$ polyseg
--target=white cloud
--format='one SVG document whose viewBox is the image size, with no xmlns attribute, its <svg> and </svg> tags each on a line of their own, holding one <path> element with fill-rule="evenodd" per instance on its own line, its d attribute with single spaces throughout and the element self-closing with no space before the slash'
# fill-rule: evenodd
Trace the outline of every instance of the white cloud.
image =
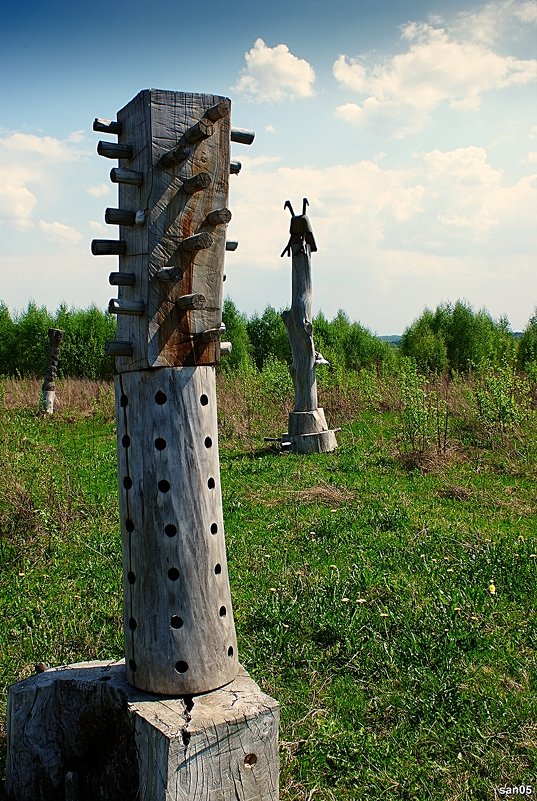
<svg viewBox="0 0 537 801">
<path fill-rule="evenodd" d="M 234 86 L 235 91 L 256 102 L 270 102 L 293 98 L 308 97 L 312 95 L 315 76 L 312 66 L 305 60 L 293 55 L 285 44 L 279 44 L 274 47 L 267 46 L 262 38 L 257 38 L 253 48 L 245 54 L 246 66 L 242 71 L 238 83 Z"/>
<path fill-rule="evenodd" d="M 35 155 L 56 161 L 77 160 L 87 155 L 87 152 L 74 146 L 80 142 L 80 132 L 71 133 L 65 141 L 49 136 L 40 136 L 18 132 L 13 132 L 4 137 L 0 138 L 0 153 L 4 152 L 6 154 L 15 152 L 24 153 L 28 156 Z"/>
<path fill-rule="evenodd" d="M 86 192 L 94 197 L 99 197 L 104 196 L 110 194 L 111 189 L 110 185 L 102 183 L 100 184 L 86 187 Z"/>
<path fill-rule="evenodd" d="M 74 245 L 79 243 L 82 239 L 81 233 L 72 227 L 59 222 L 55 222 L 49 223 L 43 220 L 39 220 L 38 226 L 46 235 L 48 237 L 60 244 L 67 245 Z"/>
<path fill-rule="evenodd" d="M 4 224 L 13 225 L 17 228 L 28 228 L 32 226 L 32 213 L 37 202 L 35 195 L 25 185 L 31 177 L 32 173 L 26 169 L 15 166 L 0 167 L 0 222 Z"/>
<path fill-rule="evenodd" d="M 528 153 L 526 158 L 527 162 L 531 163 L 532 164 L 537 164 L 537 151 L 533 151 L 529 153 Z"/>
<path fill-rule="evenodd" d="M 479 108 L 482 95 L 487 92 L 537 81 L 537 59 L 521 59 L 500 54 L 485 45 L 483 40 L 491 37 L 483 35 L 479 41 L 467 32 L 465 37 L 458 29 L 421 22 L 412 22 L 402 27 L 401 36 L 405 50 L 381 62 L 373 61 L 371 57 L 350 58 L 342 53 L 334 63 L 333 74 L 341 87 L 364 97 L 360 102 L 346 102 L 337 108 L 336 115 L 348 122 L 360 125 L 389 126 L 396 135 L 403 135 L 423 128 L 433 110 L 443 103 L 454 109 L 474 111 Z M 484 9 L 479 22 L 472 18 L 470 29 L 483 32 L 485 9 L 489 15 L 487 24 L 494 28 L 493 12 L 498 7 L 490 5 Z M 511 3 L 502 6 L 516 7 L 520 13 L 530 14 L 525 4 Z"/>
</svg>

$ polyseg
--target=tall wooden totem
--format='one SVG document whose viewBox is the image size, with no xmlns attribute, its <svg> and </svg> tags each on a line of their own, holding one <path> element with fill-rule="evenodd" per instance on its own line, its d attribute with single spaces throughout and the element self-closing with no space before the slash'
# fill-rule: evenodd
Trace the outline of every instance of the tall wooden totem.
<svg viewBox="0 0 537 801">
<path fill-rule="evenodd" d="M 119 167 L 112 169 L 111 180 L 119 184 L 119 208 L 107 208 L 104 220 L 119 227 L 119 239 L 93 241 L 94 254 L 119 254 L 119 271 L 110 274 L 110 283 L 118 288 L 118 298 L 110 300 L 109 311 L 118 315 L 118 340 L 109 345 L 109 353 L 116 356 L 117 443 L 124 572 L 124 615 L 127 678 L 135 686 L 152 692 L 190 694 L 210 691 L 234 679 L 238 671 L 237 648 L 227 570 L 219 473 L 215 380 L 215 365 L 220 361 L 226 225 L 232 217 L 228 207 L 229 174 L 240 170 L 240 163 L 230 161 L 230 141 L 251 142 L 254 134 L 230 128 L 230 100 L 219 96 L 150 90 L 140 92 L 109 124 L 96 120 L 94 128 L 118 134 L 118 143 L 99 142 L 98 153 L 119 160 Z"/>
<path fill-rule="evenodd" d="M 109 345 L 109 353 L 116 357 L 117 450 L 124 575 L 125 661 L 80 663 L 52 669 L 13 685 L 9 690 L 6 794 L 15 801 L 47 798 L 70 801 L 238 801 L 278 801 L 278 703 L 264 694 L 239 664 L 226 561 L 218 453 L 215 366 L 220 360 L 224 255 L 237 244 L 226 242 L 229 174 L 240 170 L 240 164 L 230 160 L 230 142 L 251 143 L 254 133 L 230 127 L 230 100 L 217 96 L 145 89 L 119 112 L 115 121 L 96 120 L 93 129 L 118 136 L 118 141 L 99 141 L 98 153 L 120 162 L 111 172 L 111 180 L 119 185 L 119 208 L 106 209 L 105 222 L 119 227 L 119 238 L 92 241 L 94 255 L 119 255 L 119 270 L 109 276 L 118 293 L 108 308 L 118 316 L 118 339 Z"/>
</svg>

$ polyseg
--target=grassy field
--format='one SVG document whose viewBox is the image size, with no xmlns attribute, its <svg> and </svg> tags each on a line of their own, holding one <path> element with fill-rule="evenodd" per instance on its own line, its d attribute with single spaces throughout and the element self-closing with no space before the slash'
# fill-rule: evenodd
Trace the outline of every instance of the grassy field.
<svg viewBox="0 0 537 801">
<path fill-rule="evenodd" d="M 536 424 L 532 388 L 520 385 L 504 398 L 505 382 L 446 383 L 424 388 L 413 375 L 384 381 L 371 374 L 345 388 L 325 386 L 320 397 L 331 425 L 341 426 L 336 453 L 310 456 L 289 455 L 267 447 L 262 436 L 278 436 L 285 428 L 290 402 L 289 382 L 276 370 L 262 378 L 219 378 L 221 469 L 228 557 L 241 661 L 264 690 L 281 702 L 281 801 L 315 801 L 492 799 L 514 786 L 537 786 L 536 618 L 535 613 L 537 562 Z M 3 720 L 7 685 L 31 674 L 37 661 L 54 665 L 95 658 L 122 657 L 121 573 L 112 388 L 107 384 L 68 381 L 59 384 L 56 416 L 47 420 L 36 414 L 39 382 L 5 380 L 1 395 L 0 494 L 0 666 Z"/>
</svg>

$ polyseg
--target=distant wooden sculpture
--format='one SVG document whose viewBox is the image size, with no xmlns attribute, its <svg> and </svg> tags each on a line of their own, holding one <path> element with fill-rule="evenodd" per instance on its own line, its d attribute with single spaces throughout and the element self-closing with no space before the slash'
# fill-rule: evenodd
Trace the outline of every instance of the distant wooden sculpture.
<svg viewBox="0 0 537 801">
<path fill-rule="evenodd" d="M 50 351 L 48 364 L 42 388 L 42 394 L 40 408 L 44 413 L 52 415 L 54 411 L 55 395 L 55 380 L 57 372 L 61 345 L 64 337 L 64 331 L 59 329 L 51 328 L 48 331 L 50 347 Z"/>
<path fill-rule="evenodd" d="M 291 309 L 282 313 L 282 317 L 287 329 L 293 358 L 290 370 L 293 382 L 295 395 L 295 406 L 289 417 L 289 429 L 282 437 L 282 443 L 290 443 L 291 449 L 299 453 L 328 452 L 333 451 L 337 446 L 335 431 L 328 429 L 323 409 L 318 406 L 316 374 L 315 369 L 317 364 L 327 364 L 326 360 L 314 348 L 312 325 L 312 302 L 311 251 L 316 252 L 317 248 L 311 225 L 306 213 L 308 200 L 304 197 L 302 215 L 295 215 L 289 200 L 283 206 L 291 211 L 290 238 L 281 256 L 288 255 L 292 256 L 292 302 Z"/>
</svg>

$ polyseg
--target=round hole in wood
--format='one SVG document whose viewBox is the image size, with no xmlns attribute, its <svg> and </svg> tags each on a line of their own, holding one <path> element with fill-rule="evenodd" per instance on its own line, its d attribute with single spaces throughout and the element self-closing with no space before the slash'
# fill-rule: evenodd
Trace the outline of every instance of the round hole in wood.
<svg viewBox="0 0 537 801">
<path fill-rule="evenodd" d="M 212 446 L 212 441 L 211 437 L 207 436 L 204 441 L 205 447 L 207 448 L 211 448 Z"/>
<path fill-rule="evenodd" d="M 173 629 L 181 629 L 184 623 L 183 619 L 179 616 L 175 615 L 171 617 L 171 619 L 170 624 Z"/>
<path fill-rule="evenodd" d="M 211 476 L 208 480 L 207 484 L 208 488 L 212 490 L 213 489 L 215 488 L 215 479 L 212 477 Z"/>
<path fill-rule="evenodd" d="M 256 755 L 252 753 L 245 755 L 244 762 L 244 764 L 249 767 L 251 767 L 257 763 L 257 759 L 258 759 Z"/>
<path fill-rule="evenodd" d="M 128 397 L 124 394 L 123 393 L 120 397 L 120 405 L 123 409 L 124 408 L 128 405 Z"/>
<path fill-rule="evenodd" d="M 132 480 L 129 476 L 125 476 L 123 480 L 123 485 L 126 490 L 127 488 L 127 490 L 131 488 L 133 484 Z"/>
<path fill-rule="evenodd" d="M 166 440 L 163 438 L 159 437 L 155 439 L 154 444 L 155 448 L 159 451 L 161 451 L 165 449 L 167 445 Z"/>
<path fill-rule="evenodd" d="M 232 657 L 234 652 L 233 646 L 229 646 L 229 647 L 227 651 L 228 657 Z"/>
<path fill-rule="evenodd" d="M 127 531 L 127 532 L 131 533 L 133 532 L 135 527 L 134 523 L 131 519 L 127 519 L 125 522 L 125 527 Z"/>
<path fill-rule="evenodd" d="M 167 524 L 164 529 L 165 534 L 169 537 L 174 537 L 177 533 L 177 528 L 175 525 L 171 524 Z"/>
<path fill-rule="evenodd" d="M 130 442 L 131 442 L 130 438 L 128 435 L 124 435 L 121 441 L 124 448 L 128 448 L 130 446 Z"/>
<path fill-rule="evenodd" d="M 130 584 L 134 584 L 136 580 L 136 577 L 134 572 L 133 571 L 129 571 L 127 575 L 127 579 Z"/>
<path fill-rule="evenodd" d="M 170 483 L 167 480 L 163 479 L 158 482 L 158 489 L 162 492 L 164 493 L 169 491 L 171 487 Z"/>
<path fill-rule="evenodd" d="M 214 568 L 214 573 L 217 575 L 221 574 L 222 570 L 221 564 L 217 563 Z"/>
<path fill-rule="evenodd" d="M 178 580 L 180 574 L 178 569 L 174 567 L 173 567 L 168 570 L 168 577 L 171 581 L 175 581 Z"/>
<path fill-rule="evenodd" d="M 202 394 L 200 397 L 200 403 L 203 407 L 204 406 L 208 405 L 209 400 L 207 395 L 206 394 Z"/>
<path fill-rule="evenodd" d="M 175 670 L 179 673 L 185 673 L 188 669 L 188 663 L 182 660 L 180 660 L 175 663 Z"/>
<path fill-rule="evenodd" d="M 137 668 L 136 661 L 135 663 L 134 659 L 129 659 L 129 667 L 133 673 L 134 672 L 135 672 Z"/>
<path fill-rule="evenodd" d="M 137 626 L 137 623 L 135 619 L 131 617 L 128 622 L 128 626 L 131 631 L 132 631 L 136 630 Z"/>
<path fill-rule="evenodd" d="M 165 393 L 159 390 L 155 395 L 155 402 L 159 405 L 164 405 L 167 401 L 167 397 Z"/>
<path fill-rule="evenodd" d="M 220 617 L 225 617 L 227 613 L 227 610 L 225 606 L 221 606 L 219 610 L 219 613 Z"/>
<path fill-rule="evenodd" d="M 210 528 L 211 534 L 216 535 L 218 531 L 218 526 L 216 523 L 212 523 Z"/>
</svg>

